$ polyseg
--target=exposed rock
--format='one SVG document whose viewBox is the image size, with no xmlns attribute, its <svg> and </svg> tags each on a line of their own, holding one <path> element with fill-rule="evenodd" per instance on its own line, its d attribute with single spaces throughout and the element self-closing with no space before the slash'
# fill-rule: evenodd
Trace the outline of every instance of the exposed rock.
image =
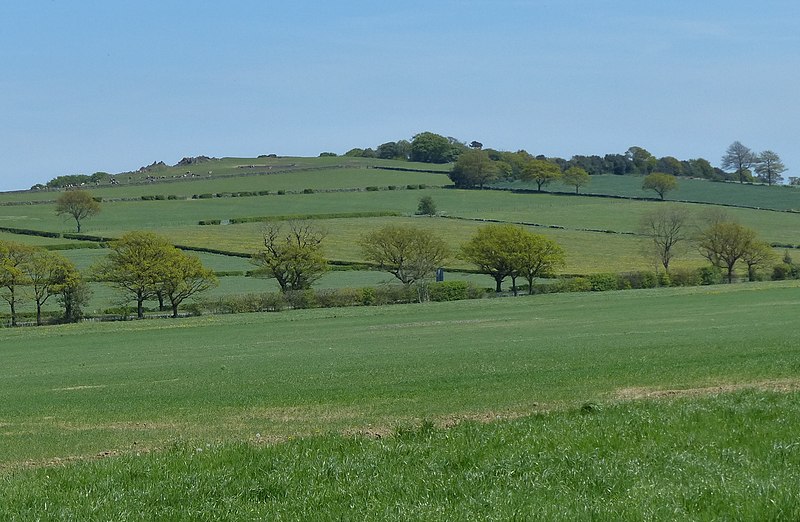
<svg viewBox="0 0 800 522">
<path fill-rule="evenodd" d="M 216 158 L 211 158 L 203 155 L 195 157 L 185 157 L 178 162 L 175 166 L 184 166 L 193 165 L 210 162 Z"/>
</svg>

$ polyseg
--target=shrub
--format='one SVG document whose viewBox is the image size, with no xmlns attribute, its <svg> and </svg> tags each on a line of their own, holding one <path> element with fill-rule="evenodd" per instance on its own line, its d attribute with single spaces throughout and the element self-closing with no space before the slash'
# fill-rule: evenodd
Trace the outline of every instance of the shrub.
<svg viewBox="0 0 800 522">
<path fill-rule="evenodd" d="M 316 293 L 311 289 L 307 289 L 305 290 L 298 290 L 285 292 L 283 296 L 288 306 L 295 309 L 300 309 L 313 308 L 317 306 Z"/>
<path fill-rule="evenodd" d="M 258 195 L 261 196 L 266 196 L 270 194 L 271 193 L 267 190 L 260 190 L 262 191 L 258 191 Z"/>
<path fill-rule="evenodd" d="M 169 200 L 177 200 L 178 198 L 178 196 L 176 195 L 171 195 L 173 194 L 167 196 L 168 201 Z"/>
<path fill-rule="evenodd" d="M 636 272 L 632 272 L 619 274 L 617 284 L 617 288 L 622 289 L 631 289 L 654 288 L 660 285 L 659 277 L 656 273 L 647 271 L 638 271 Z"/>
<path fill-rule="evenodd" d="M 221 220 L 217 219 L 212 219 L 214 220 L 202 220 L 197 223 L 200 225 L 219 225 L 221 224 Z"/>
<path fill-rule="evenodd" d="M 415 190 L 419 188 L 419 185 L 409 184 L 406 186 L 407 190 Z"/>
<path fill-rule="evenodd" d="M 393 185 L 390 185 L 386 188 L 391 191 L 392 190 L 397 190 L 397 186 Z"/>
<path fill-rule="evenodd" d="M 166 199 L 167 198 L 163 195 L 155 195 L 153 198 L 156 200 L 162 201 Z"/>
<path fill-rule="evenodd" d="M 724 276 L 722 270 L 716 267 L 709 266 L 698 269 L 698 274 L 700 281 L 700 285 L 708 285 L 719 284 L 723 282 Z"/>
<path fill-rule="evenodd" d="M 575 277 L 573 278 L 564 279 L 555 285 L 551 285 L 556 287 L 558 292 L 585 292 L 593 290 L 591 281 L 587 278 L 583 277 Z"/>
<path fill-rule="evenodd" d="M 608 291 L 615 290 L 619 288 L 616 274 L 607 274 L 594 274 L 589 276 L 590 287 L 591 291 Z"/>
<path fill-rule="evenodd" d="M 463 281 L 443 281 L 430 284 L 428 288 L 428 295 L 430 300 L 436 302 L 463 300 L 470 298 L 470 283 Z"/>
<path fill-rule="evenodd" d="M 418 208 L 416 213 L 419 215 L 428 215 L 432 216 L 436 214 L 437 210 L 436 204 L 431 196 L 425 196 L 419 199 Z"/>
<path fill-rule="evenodd" d="M 800 278 L 800 271 L 797 265 L 786 263 L 781 263 L 773 267 L 772 276 L 771 276 L 773 280 L 779 280 L 796 279 Z"/>
<path fill-rule="evenodd" d="M 317 290 L 316 295 L 316 302 L 319 307 L 326 308 L 336 307 L 357 306 L 362 304 L 362 293 L 360 289 L 346 288 L 340 288 L 338 289 L 325 289 Z"/>
<path fill-rule="evenodd" d="M 379 187 L 375 186 L 368 186 L 364 189 L 367 191 L 373 192 L 374 191 L 378 191 L 380 190 Z"/>
<path fill-rule="evenodd" d="M 210 199 L 214 197 L 214 195 L 210 193 L 204 193 L 197 196 L 198 199 Z"/>
<path fill-rule="evenodd" d="M 693 269 L 673 269 L 670 274 L 671 286 L 681 287 L 684 286 L 697 286 L 701 285 L 702 281 L 699 270 Z"/>
<path fill-rule="evenodd" d="M 313 190 L 315 189 L 307 188 L 303 190 L 303 194 L 312 194 L 316 191 Z"/>
<path fill-rule="evenodd" d="M 286 193 L 286 191 L 282 189 L 277 191 L 277 195 L 285 195 Z"/>
</svg>

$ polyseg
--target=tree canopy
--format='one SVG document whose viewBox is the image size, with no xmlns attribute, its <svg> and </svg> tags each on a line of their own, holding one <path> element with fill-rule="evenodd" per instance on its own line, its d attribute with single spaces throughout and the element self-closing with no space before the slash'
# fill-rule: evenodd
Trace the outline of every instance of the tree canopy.
<svg viewBox="0 0 800 522">
<path fill-rule="evenodd" d="M 661 200 L 665 200 L 665 195 L 669 192 L 676 189 L 678 185 L 677 180 L 673 175 L 658 172 L 647 175 L 644 179 L 641 187 L 645 190 L 653 190 L 658 194 Z"/>
<path fill-rule="evenodd" d="M 441 266 L 448 258 L 450 254 L 449 249 L 445 241 L 438 236 L 418 227 L 399 225 L 388 225 L 361 236 L 360 244 L 364 258 L 378 264 L 380 268 L 392 274 L 405 285 L 409 285 L 421 280 L 432 276 L 437 268 Z"/>
<path fill-rule="evenodd" d="M 81 233 L 81 221 L 100 212 L 100 205 L 88 192 L 80 190 L 68 190 L 56 199 L 56 214 L 60 216 L 64 215 L 72 217 L 76 222 L 77 228 L 77 232 Z"/>
<path fill-rule="evenodd" d="M 293 221 L 288 224 L 288 231 L 284 231 L 280 223 L 267 223 L 262 230 L 264 248 L 253 255 L 251 260 L 258 268 L 254 275 L 276 279 L 282 292 L 308 289 L 327 269 L 327 260 L 323 257 L 321 244 L 326 234 L 307 222 Z"/>
</svg>

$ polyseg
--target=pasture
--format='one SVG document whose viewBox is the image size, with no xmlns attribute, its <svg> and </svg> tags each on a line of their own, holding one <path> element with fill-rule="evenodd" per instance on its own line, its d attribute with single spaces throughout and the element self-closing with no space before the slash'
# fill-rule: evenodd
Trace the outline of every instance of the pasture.
<svg viewBox="0 0 800 522">
<path fill-rule="evenodd" d="M 369 308 L 349 308 L 0 330 L 3 366 L 0 411 L 0 515 L 10 519 L 48 513 L 54 518 L 245 518 L 254 516 L 406 518 L 509 518 L 526 515 L 565 520 L 590 516 L 690 520 L 726 514 L 791 518 L 798 513 L 797 472 L 800 456 L 797 443 L 800 334 L 795 327 L 799 284 L 788 282 L 603 293 L 569 294 Z"/>
</svg>

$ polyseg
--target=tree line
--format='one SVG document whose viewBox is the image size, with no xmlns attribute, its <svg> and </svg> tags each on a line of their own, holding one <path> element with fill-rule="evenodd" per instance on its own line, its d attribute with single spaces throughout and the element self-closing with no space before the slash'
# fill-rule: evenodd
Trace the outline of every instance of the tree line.
<svg viewBox="0 0 800 522">
<path fill-rule="evenodd" d="M 481 142 L 473 141 L 468 144 L 457 139 L 426 131 L 415 135 L 411 141 L 403 140 L 385 142 L 375 147 L 349 149 L 344 155 L 350 157 L 363 157 L 443 164 L 462 161 L 472 164 L 478 161 L 486 163 L 485 177 L 473 180 L 460 174 L 457 169 L 453 182 L 465 188 L 478 187 L 497 178 L 521 179 L 532 174 L 524 172 L 526 164 L 532 159 L 543 162 L 527 169 L 552 170 L 548 165 L 554 165 L 567 179 L 570 169 L 580 169 L 590 176 L 604 174 L 645 176 L 654 173 L 661 173 L 673 176 L 699 178 L 718 181 L 761 182 L 771 185 L 783 182 L 782 175 L 787 169 L 776 152 L 769 150 L 757 153 L 735 140 L 721 158 L 721 168 L 715 167 L 707 160 L 703 158 L 680 160 L 672 156 L 656 157 L 644 148 L 634 145 L 623 153 L 613 153 L 602 155 L 575 155 L 568 159 L 531 154 L 523 150 L 514 152 L 485 148 Z M 542 171 L 537 178 L 546 180 L 548 175 Z M 471 151 L 481 151 L 481 154 L 467 154 Z"/>
</svg>

